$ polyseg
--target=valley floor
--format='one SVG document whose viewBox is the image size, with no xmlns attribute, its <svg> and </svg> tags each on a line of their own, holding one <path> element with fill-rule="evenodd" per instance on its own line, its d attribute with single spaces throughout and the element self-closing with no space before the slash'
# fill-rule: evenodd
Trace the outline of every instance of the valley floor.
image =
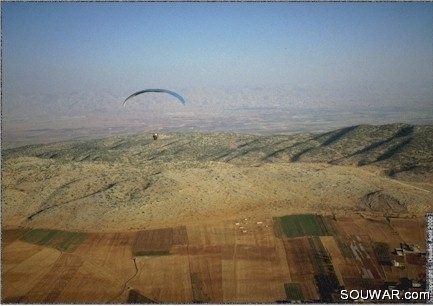
<svg viewBox="0 0 433 306">
<path fill-rule="evenodd" d="M 338 301 L 339 289 L 385 289 L 390 284 L 405 286 L 404 280 L 423 283 L 425 278 L 425 218 L 397 218 L 371 217 L 356 215 L 292 215 L 276 217 L 246 213 L 240 218 L 215 221 L 207 220 L 191 224 L 137 231 L 102 233 L 84 233 L 22 228 L 3 230 L 2 281 L 2 302 L 37 303 L 128 303 L 137 302 L 190 303 L 194 302 L 227 303 L 273 303 L 277 301 Z M 396 255 L 394 250 L 401 247 L 402 242 L 407 249 L 402 256 Z M 406 290 L 418 290 L 410 285 Z M 395 266 L 395 262 L 399 263 L 402 267 Z"/>
</svg>

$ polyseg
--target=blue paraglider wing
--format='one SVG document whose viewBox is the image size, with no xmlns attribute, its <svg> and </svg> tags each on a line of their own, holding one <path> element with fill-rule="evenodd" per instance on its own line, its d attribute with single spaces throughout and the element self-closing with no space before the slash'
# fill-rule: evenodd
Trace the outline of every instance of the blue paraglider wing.
<svg viewBox="0 0 433 306">
<path fill-rule="evenodd" d="M 186 103 L 183 97 L 175 92 L 165 89 L 146 89 L 134 93 L 125 99 L 123 106 L 125 106 L 126 102 L 130 99 L 136 96 L 144 93 L 153 92 L 157 92 L 166 93 L 171 95 L 175 97 L 184 105 Z"/>
</svg>

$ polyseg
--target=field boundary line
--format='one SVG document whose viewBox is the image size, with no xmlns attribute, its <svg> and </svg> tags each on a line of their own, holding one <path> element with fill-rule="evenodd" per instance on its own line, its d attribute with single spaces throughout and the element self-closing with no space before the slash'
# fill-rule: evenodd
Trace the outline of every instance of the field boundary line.
<svg viewBox="0 0 433 306">
<path fill-rule="evenodd" d="M 134 257 L 130 258 L 132 259 L 134 264 L 135 272 L 132 276 L 125 281 L 121 290 L 119 294 L 118 294 L 114 297 L 111 299 L 107 301 L 107 303 L 111 303 L 111 302 L 119 297 L 123 294 L 126 289 L 127 284 L 134 278 L 137 276 L 138 272 L 138 268 L 136 262 L 136 258 Z"/>
</svg>

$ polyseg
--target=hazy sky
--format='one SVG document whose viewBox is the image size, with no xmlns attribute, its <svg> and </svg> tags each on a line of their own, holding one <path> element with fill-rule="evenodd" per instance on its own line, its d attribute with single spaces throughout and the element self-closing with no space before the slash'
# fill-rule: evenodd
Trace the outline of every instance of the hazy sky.
<svg viewBox="0 0 433 306">
<path fill-rule="evenodd" d="M 16 95 L 21 97 L 21 103 L 32 103 L 32 99 L 24 99 L 25 95 L 57 93 L 67 95 L 72 92 L 109 92 L 122 97 L 142 88 L 165 87 L 170 89 L 237 87 L 241 90 L 257 87 L 264 89 L 277 87 L 295 89 L 299 86 L 308 89 L 312 99 L 323 91 L 321 99 L 333 100 L 333 94 L 353 99 L 364 91 L 373 90 L 378 97 L 392 98 L 411 99 L 408 103 L 428 105 L 433 99 L 433 3 L 342 3 L 280 3 L 231 3 L 215 2 L 211 3 L 83 2 L 2 2 L 2 73 L 3 107 L 7 110 L 13 109 Z M 187 101 L 194 104 L 192 96 Z"/>
</svg>

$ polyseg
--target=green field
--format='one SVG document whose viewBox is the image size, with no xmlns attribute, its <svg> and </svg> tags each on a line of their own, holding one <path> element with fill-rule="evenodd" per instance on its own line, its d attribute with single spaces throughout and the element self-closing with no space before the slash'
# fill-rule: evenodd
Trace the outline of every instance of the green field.
<svg viewBox="0 0 433 306">
<path fill-rule="evenodd" d="M 168 255 L 170 254 L 169 250 L 140 250 L 142 251 L 137 251 L 133 252 L 133 255 L 136 256 L 157 256 Z"/>
<path fill-rule="evenodd" d="M 46 246 L 58 249 L 58 250 L 66 252 L 71 252 L 76 249 L 87 236 L 87 233 L 77 232 L 69 232 L 57 230 L 39 229 L 34 229 L 24 234 L 20 239 L 23 241 L 43 246 Z"/>
<path fill-rule="evenodd" d="M 332 236 L 335 232 L 332 226 L 329 222 L 327 218 L 319 215 L 306 214 L 304 215 L 288 215 L 276 218 L 273 219 L 281 228 L 282 233 L 287 237 L 291 238 L 309 236 Z"/>
<path fill-rule="evenodd" d="M 376 256 L 379 263 L 379 264 L 384 265 L 392 265 L 391 259 L 389 255 L 390 253 L 389 249 L 390 249 L 388 244 L 384 242 L 373 242 L 372 244 L 374 252 Z"/>
<path fill-rule="evenodd" d="M 298 283 L 285 283 L 284 286 L 287 298 L 287 301 L 301 301 L 305 300 L 301 285 Z"/>
</svg>

